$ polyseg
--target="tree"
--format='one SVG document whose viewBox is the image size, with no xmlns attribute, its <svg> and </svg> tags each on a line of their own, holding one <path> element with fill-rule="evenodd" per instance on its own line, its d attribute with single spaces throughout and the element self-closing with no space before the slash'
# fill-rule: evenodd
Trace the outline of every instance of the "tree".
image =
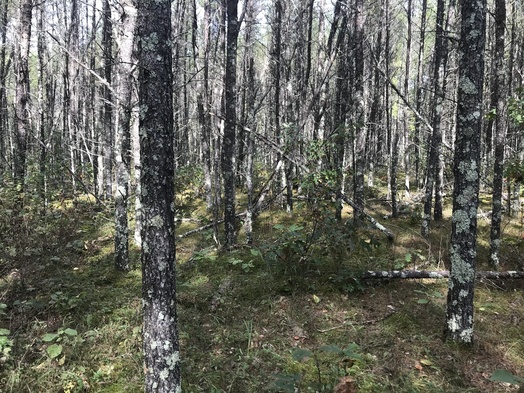
<svg viewBox="0 0 524 393">
<path fill-rule="evenodd" d="M 112 48 L 113 42 L 111 11 L 109 0 L 104 0 L 103 5 L 103 23 L 102 36 L 103 58 L 103 67 L 105 83 L 102 88 L 104 104 L 103 109 L 103 118 L 102 169 L 102 175 L 103 181 L 100 183 L 103 188 L 102 195 L 106 198 L 111 198 L 113 193 L 112 188 L 113 184 L 112 180 L 113 154 L 113 139 L 114 135 L 113 128 L 113 96 L 111 87 L 113 70 Z"/>
<path fill-rule="evenodd" d="M 498 267 L 499 263 L 499 255 L 501 231 L 502 195 L 503 190 L 504 162 L 505 134 L 505 69 L 504 65 L 505 33 L 506 9 L 505 0 L 497 0 L 495 3 L 495 69 L 491 71 L 495 74 L 492 96 L 496 106 L 495 111 L 495 141 L 494 164 L 493 192 L 492 203 L 492 218 L 490 236 L 490 262 L 493 267 Z"/>
<path fill-rule="evenodd" d="M 31 24 L 33 4 L 31 0 L 21 0 L 19 8 L 20 15 L 16 53 L 16 103 L 15 107 L 16 117 L 16 153 L 14 161 L 14 171 L 15 179 L 19 185 L 23 187 L 26 170 L 27 140 L 30 126 L 29 109 L 30 93 L 29 54 L 31 31 Z"/>
<path fill-rule="evenodd" d="M 159 393 L 181 392 L 180 364 L 176 303 L 174 220 L 174 136 L 172 103 L 173 99 L 172 83 L 171 0 L 136 0 L 137 14 L 138 69 L 140 118 L 139 124 L 141 148 L 141 187 L 143 228 L 142 232 L 143 316 L 143 345 L 145 364 L 145 391 Z"/>
<path fill-rule="evenodd" d="M 363 209 L 365 204 L 364 186 L 365 158 L 365 144 L 367 129 L 366 124 L 365 107 L 364 80 L 364 22 L 365 18 L 364 11 L 363 0 L 355 0 L 355 12 L 354 16 L 355 20 L 354 30 L 355 50 L 354 48 L 355 64 L 355 97 L 354 101 L 356 117 L 356 143 L 354 177 L 354 197 L 356 205 Z M 363 219 L 361 211 L 355 209 L 354 214 L 356 218 Z"/>
<path fill-rule="evenodd" d="M 237 103 L 236 84 L 237 75 L 236 68 L 237 45 L 240 23 L 238 19 L 238 0 L 227 0 L 226 6 L 227 22 L 226 54 L 225 77 L 225 115 L 224 134 L 222 156 L 222 170 L 224 182 L 224 214 L 225 236 L 225 246 L 230 247 L 236 244 L 236 227 L 235 222 L 236 218 L 235 205 L 235 162 L 236 130 L 236 107 Z"/>
<path fill-rule="evenodd" d="M 0 177 L 3 173 L 3 171 L 7 163 L 6 143 L 8 128 L 8 112 L 7 105 L 8 107 L 6 88 L 6 83 L 10 61 L 8 61 L 6 50 L 7 34 L 8 12 L 8 6 L 9 2 L 5 0 L 2 4 L 0 11 Z"/>
<path fill-rule="evenodd" d="M 132 56 L 133 46 L 133 33 L 135 25 L 135 10 L 130 0 L 125 0 L 121 2 L 122 7 L 120 39 L 120 49 L 118 70 L 120 78 L 118 104 L 119 116 L 118 127 L 116 131 L 116 180 L 117 186 L 115 198 L 115 265 L 118 270 L 129 270 L 129 261 L 128 244 L 129 232 L 127 215 L 129 192 L 131 148 L 130 144 L 132 103 L 134 83 Z"/>
<path fill-rule="evenodd" d="M 473 2 L 466 0 L 460 0 L 461 16 L 459 76 L 457 99 L 457 112 L 456 116 L 457 126 L 453 172 L 454 176 L 452 227 L 450 246 L 450 254 L 451 268 L 447 301 L 446 326 L 445 333 L 448 338 L 457 342 L 469 344 L 473 343 L 473 303 L 475 272 L 477 221 L 477 209 L 479 201 L 480 149 L 482 118 L 482 105 L 484 66 L 485 20 L 486 0 Z"/>
<path fill-rule="evenodd" d="M 432 121 L 432 134 L 429 141 L 429 149 L 427 162 L 425 195 L 424 202 L 424 214 L 422 224 L 421 232 L 424 237 L 429 236 L 429 224 L 431 220 L 431 210 L 435 185 L 435 180 L 438 175 L 439 158 L 442 141 L 441 120 L 443 108 L 443 93 L 441 77 L 443 73 L 442 69 L 444 49 L 444 0 L 438 0 L 437 7 L 436 30 L 433 72 L 433 82 L 435 109 Z"/>
</svg>

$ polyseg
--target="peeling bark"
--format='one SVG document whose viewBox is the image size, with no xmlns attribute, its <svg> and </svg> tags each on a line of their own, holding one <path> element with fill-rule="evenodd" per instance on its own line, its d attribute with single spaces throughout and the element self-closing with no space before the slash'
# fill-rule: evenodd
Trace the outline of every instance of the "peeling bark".
<svg viewBox="0 0 524 393">
<path fill-rule="evenodd" d="M 130 134 L 132 107 L 132 96 L 134 83 L 132 50 L 133 52 L 133 35 L 135 24 L 135 9 L 129 0 L 122 1 L 123 10 L 121 18 L 119 75 L 120 79 L 119 90 L 119 118 L 116 139 L 116 180 L 117 186 L 115 198 L 115 268 L 125 271 L 129 269 L 129 230 L 127 212 L 128 208 L 131 152 L 130 139 Z"/>
</svg>

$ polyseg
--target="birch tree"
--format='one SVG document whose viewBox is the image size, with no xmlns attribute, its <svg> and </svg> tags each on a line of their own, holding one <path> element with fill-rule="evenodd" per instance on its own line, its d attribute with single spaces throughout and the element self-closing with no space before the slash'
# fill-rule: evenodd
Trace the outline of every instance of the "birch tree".
<svg viewBox="0 0 524 393">
<path fill-rule="evenodd" d="M 16 102 L 15 106 L 16 120 L 16 153 L 14 159 L 14 173 L 15 179 L 19 186 L 23 187 L 26 171 L 27 141 L 30 123 L 29 112 L 30 95 L 29 54 L 31 31 L 31 24 L 33 4 L 31 0 L 21 0 L 19 7 L 19 16 L 18 37 L 16 51 Z"/>
<path fill-rule="evenodd" d="M 135 26 L 135 10 L 130 0 L 121 1 L 122 9 L 119 42 L 119 62 L 118 67 L 119 73 L 119 118 L 116 133 L 116 180 L 117 186 L 115 198 L 115 265 L 118 270 L 129 270 L 129 258 L 128 245 L 129 231 L 127 215 L 129 192 L 131 150 L 130 135 L 132 107 L 132 101 L 134 82 L 132 55 L 133 47 L 133 34 Z"/>
</svg>

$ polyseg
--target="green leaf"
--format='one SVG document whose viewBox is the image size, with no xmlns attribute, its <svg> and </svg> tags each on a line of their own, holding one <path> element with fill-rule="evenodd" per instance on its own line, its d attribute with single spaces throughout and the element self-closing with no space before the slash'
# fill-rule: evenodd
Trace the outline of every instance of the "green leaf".
<svg viewBox="0 0 524 393">
<path fill-rule="evenodd" d="M 251 255 L 256 256 L 260 256 L 261 253 L 260 252 L 258 249 L 250 249 Z"/>
<path fill-rule="evenodd" d="M 296 361 L 301 361 L 308 357 L 312 356 L 312 352 L 306 349 L 299 348 L 295 348 L 292 352 L 292 358 Z"/>
<path fill-rule="evenodd" d="M 54 359 L 59 356 L 62 352 L 62 346 L 57 344 L 51 344 L 46 350 L 47 353 L 51 359 Z"/>
<path fill-rule="evenodd" d="M 295 386 L 301 379 L 301 374 L 293 374 L 289 375 L 285 374 L 276 374 L 272 376 L 273 380 L 270 387 L 278 391 L 278 392 L 291 393 L 295 392 Z"/>
<path fill-rule="evenodd" d="M 408 263 L 410 263 L 412 259 L 412 255 L 409 253 L 408 252 L 405 256 L 405 261 Z"/>
<path fill-rule="evenodd" d="M 427 299 L 418 299 L 417 302 L 419 304 L 428 304 L 429 302 L 429 300 Z"/>
<path fill-rule="evenodd" d="M 325 352 L 330 353 L 343 354 L 344 352 L 341 348 L 336 345 L 332 344 L 330 345 L 326 345 L 321 347 L 320 350 L 324 351 Z"/>
<path fill-rule="evenodd" d="M 45 342 L 50 342 L 54 340 L 58 337 L 58 334 L 54 333 L 48 333 L 44 335 L 42 339 Z"/>
<path fill-rule="evenodd" d="M 316 302 L 316 304 L 320 303 L 321 299 L 316 295 L 314 294 L 313 293 L 312 298 L 315 304 Z"/>
<path fill-rule="evenodd" d="M 489 379 L 491 381 L 500 382 L 511 383 L 509 384 L 519 385 L 524 384 L 524 379 L 514 375 L 506 370 L 499 369 L 494 371 L 492 375 Z"/>
<path fill-rule="evenodd" d="M 79 333 L 74 329 L 68 328 L 64 330 L 64 333 L 69 336 L 75 336 Z"/>
<path fill-rule="evenodd" d="M 6 336 L 10 334 L 10 331 L 9 330 L 4 328 L 0 328 L 0 336 Z"/>
</svg>

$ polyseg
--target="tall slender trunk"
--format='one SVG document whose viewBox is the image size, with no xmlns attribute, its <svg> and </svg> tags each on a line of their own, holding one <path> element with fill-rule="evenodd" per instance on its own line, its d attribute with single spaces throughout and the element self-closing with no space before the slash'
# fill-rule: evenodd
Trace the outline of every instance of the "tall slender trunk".
<svg viewBox="0 0 524 393">
<path fill-rule="evenodd" d="M 6 46 L 9 0 L 2 1 L 2 7 L 0 10 L 0 88 L 0 176 L 3 176 L 6 167 L 8 162 L 7 157 L 7 142 L 6 144 L 8 129 L 8 107 L 6 89 L 6 81 L 8 73 L 9 63 L 7 56 Z"/>
<path fill-rule="evenodd" d="M 31 31 L 31 22 L 33 5 L 31 0 L 21 0 L 19 7 L 19 18 L 18 37 L 16 51 L 16 102 L 15 106 L 16 120 L 16 153 L 14 159 L 14 175 L 16 183 L 23 189 L 26 169 L 27 139 L 30 125 L 29 116 L 30 94 L 29 63 L 29 54 Z"/>
<path fill-rule="evenodd" d="M 421 14 L 420 29 L 419 44 L 417 66 L 416 89 L 416 109 L 420 114 L 423 101 L 423 90 L 424 85 L 423 78 L 423 58 L 425 46 L 426 26 L 427 0 L 422 0 Z M 419 189 L 421 181 L 420 180 L 420 134 L 421 122 L 417 117 L 415 121 L 414 140 L 415 172 L 415 181 L 417 189 Z"/>
<path fill-rule="evenodd" d="M 365 162 L 366 164 L 365 149 L 365 142 L 367 133 L 364 88 L 364 11 L 363 0 L 355 0 L 355 31 L 354 35 L 355 43 L 355 102 L 354 100 L 356 119 L 356 138 L 355 163 L 354 186 L 354 200 L 357 206 L 361 209 L 365 207 L 364 184 Z M 354 209 L 354 215 L 359 221 L 363 218 L 360 210 Z"/>
<path fill-rule="evenodd" d="M 406 198 L 410 198 L 410 134 L 409 130 L 410 126 L 410 117 L 407 108 L 402 107 L 403 109 L 401 119 L 403 127 L 404 157 L 404 166 L 405 176 L 404 191 Z M 412 28 L 412 0 L 408 0 L 407 5 L 407 27 L 406 46 L 405 69 L 403 88 L 403 93 L 407 100 L 409 97 L 409 88 L 411 65 Z"/>
<path fill-rule="evenodd" d="M 113 111 L 113 95 L 109 86 L 104 83 L 103 90 L 103 97 L 104 101 L 103 112 L 103 146 L 102 150 L 103 160 L 103 196 L 108 199 L 112 197 L 113 191 L 112 192 L 113 184 L 112 178 L 113 166 L 113 142 L 114 134 Z M 108 0 L 104 0 L 103 7 L 103 25 L 102 34 L 103 62 L 104 78 L 107 84 L 112 84 L 112 68 L 113 70 L 112 48 L 113 40 L 112 31 L 111 8 Z"/>
<path fill-rule="evenodd" d="M 125 271 L 129 269 L 129 232 L 127 211 L 128 207 L 130 172 L 131 151 L 130 134 L 132 107 L 132 98 L 134 81 L 133 68 L 133 36 L 135 25 L 136 12 L 131 0 L 123 0 L 121 3 L 122 7 L 120 40 L 119 71 L 119 101 L 118 106 L 119 116 L 118 127 L 116 131 L 116 181 L 117 185 L 115 199 L 115 268 Z"/>
<path fill-rule="evenodd" d="M 337 191 L 337 201 L 335 213 L 335 217 L 338 221 L 342 219 L 342 201 L 341 197 L 344 187 L 344 159 L 346 151 L 345 147 L 347 139 L 346 120 L 346 116 L 351 102 L 349 90 L 349 71 L 351 55 L 349 45 L 348 16 L 344 14 L 338 33 L 335 49 L 337 56 L 337 66 L 333 108 L 333 119 L 332 124 L 334 136 L 333 168 L 337 177 L 336 181 Z"/>
<path fill-rule="evenodd" d="M 429 143 L 426 171 L 426 180 L 424 206 L 424 210 L 421 230 L 421 234 L 426 238 L 429 234 L 429 227 L 431 219 L 431 213 L 433 201 L 433 192 L 435 184 L 435 177 L 438 176 L 438 163 L 442 140 L 441 121 L 443 106 L 443 94 L 441 80 L 441 68 L 443 56 L 443 48 L 444 0 L 438 0 L 437 7 L 436 31 L 433 72 L 433 83 L 435 107 L 432 123 L 433 132 L 430 138 Z"/>
<path fill-rule="evenodd" d="M 37 50 L 39 67 L 38 86 L 39 114 L 39 148 L 40 152 L 39 163 L 39 174 L 38 191 L 42 205 L 42 214 L 45 214 L 47 206 L 47 175 L 46 171 L 47 151 L 46 131 L 47 125 L 47 119 L 46 114 L 48 110 L 46 107 L 46 84 L 50 82 L 46 80 L 49 75 L 46 72 L 46 58 L 45 58 L 47 47 L 44 26 L 45 11 L 44 4 L 41 4 L 39 9 L 37 27 L 38 25 L 38 35 Z"/>
<path fill-rule="evenodd" d="M 237 44 L 239 31 L 238 10 L 238 0 L 227 0 L 227 20 L 226 53 L 225 80 L 225 112 L 224 133 L 222 157 L 222 171 L 224 182 L 224 209 L 225 243 L 225 247 L 232 247 L 236 242 L 235 177 L 236 123 L 236 114 L 237 96 L 236 92 L 237 72 L 236 68 Z"/>
<path fill-rule="evenodd" d="M 271 122 L 274 129 L 276 142 L 280 148 L 282 147 L 281 112 L 280 113 L 281 101 L 281 79 L 282 33 L 282 16 L 283 12 L 281 0 L 274 0 L 274 14 L 272 24 L 273 33 L 272 40 L 272 46 L 270 56 L 270 68 L 272 88 L 273 93 L 272 100 L 272 107 Z M 276 160 L 277 163 L 283 159 L 280 153 L 276 153 Z"/>
<path fill-rule="evenodd" d="M 496 0 L 495 5 L 495 59 L 494 57 L 495 69 L 491 71 L 495 74 L 495 81 L 493 95 L 496 103 L 495 124 L 495 142 L 493 192 L 492 201 L 492 216 L 490 236 L 490 263 L 496 269 L 499 265 L 499 254 L 501 238 L 502 199 L 504 168 L 504 154 L 506 129 L 505 102 L 506 91 L 505 82 L 505 71 L 504 58 L 505 42 L 506 8 L 505 0 Z"/>
</svg>

